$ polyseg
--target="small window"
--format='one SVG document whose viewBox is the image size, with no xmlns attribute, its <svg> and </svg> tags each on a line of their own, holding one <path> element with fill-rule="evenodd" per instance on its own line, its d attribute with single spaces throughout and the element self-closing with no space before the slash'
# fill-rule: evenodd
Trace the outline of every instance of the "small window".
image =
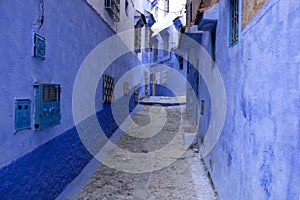
<svg viewBox="0 0 300 200">
<path fill-rule="evenodd" d="M 141 27 L 139 23 L 135 26 L 135 32 L 134 43 L 135 51 L 136 53 L 140 53 L 141 51 Z"/>
<path fill-rule="evenodd" d="M 192 17 L 193 19 L 193 5 L 191 0 L 190 5 L 190 17 L 189 15 L 190 19 L 190 23 L 191 22 L 193 21 Z"/>
<path fill-rule="evenodd" d="M 187 63 L 187 74 L 191 73 L 190 72 L 190 69 L 191 65 L 189 61 L 190 61 L 189 58 L 189 54 L 187 60 L 188 60 Z M 199 61 L 199 60 L 200 59 L 196 60 Z"/>
<path fill-rule="evenodd" d="M 147 52 L 151 52 L 152 50 L 151 34 L 151 30 L 150 27 L 146 26 L 145 29 L 145 51 Z"/>
<path fill-rule="evenodd" d="M 110 76 L 106 75 L 104 75 L 103 84 L 103 101 L 106 103 L 112 103 L 114 99 L 114 78 Z"/>
<path fill-rule="evenodd" d="M 211 52 L 212 64 L 212 68 L 216 67 L 215 66 L 216 58 L 216 30 L 212 32 L 211 33 Z"/>
<path fill-rule="evenodd" d="M 114 21 L 119 22 L 120 20 L 120 0 L 105 0 L 105 7 L 109 13 L 110 13 L 114 20 Z"/>
<path fill-rule="evenodd" d="M 239 1 L 237 0 L 230 0 L 230 46 L 235 46 L 233 45 L 237 44 L 239 36 L 238 31 L 239 33 Z"/>
<path fill-rule="evenodd" d="M 34 57 L 41 58 L 41 59 L 45 59 L 45 51 L 46 47 L 45 38 L 44 38 L 41 36 L 37 34 L 34 34 Z"/>
<path fill-rule="evenodd" d="M 163 54 L 165 56 L 167 56 L 169 52 L 169 34 L 168 33 L 164 36 L 163 40 L 164 44 L 163 51 L 164 49 Z"/>
<path fill-rule="evenodd" d="M 145 95 L 148 95 L 149 93 L 148 89 L 149 79 L 149 75 L 147 71 L 145 71 L 144 77 L 145 81 L 144 79 L 145 83 Z"/>
<path fill-rule="evenodd" d="M 153 61 L 157 61 L 158 59 L 158 41 L 155 41 L 154 44 L 153 57 Z"/>
<path fill-rule="evenodd" d="M 126 0 L 125 3 L 125 12 L 128 17 L 128 7 L 129 5 L 128 0 Z"/>
<path fill-rule="evenodd" d="M 137 84 L 135 87 L 134 85 L 134 102 L 137 103 L 138 103 L 139 97 L 139 92 Z"/>
<path fill-rule="evenodd" d="M 155 76 L 152 72 L 150 75 L 150 82 L 151 84 L 155 83 Z"/>
<path fill-rule="evenodd" d="M 201 108 L 200 115 L 203 116 L 204 116 L 204 111 L 205 101 L 203 100 L 201 100 Z"/>
<path fill-rule="evenodd" d="M 179 69 L 182 70 L 183 70 L 184 67 L 183 62 L 183 57 L 181 56 L 178 57 Z"/>
<path fill-rule="evenodd" d="M 127 82 L 125 82 L 123 88 L 124 96 L 130 95 L 129 94 L 129 83 Z"/>
<path fill-rule="evenodd" d="M 162 72 L 162 84 L 167 84 L 168 80 L 168 71 L 166 70 Z"/>
</svg>

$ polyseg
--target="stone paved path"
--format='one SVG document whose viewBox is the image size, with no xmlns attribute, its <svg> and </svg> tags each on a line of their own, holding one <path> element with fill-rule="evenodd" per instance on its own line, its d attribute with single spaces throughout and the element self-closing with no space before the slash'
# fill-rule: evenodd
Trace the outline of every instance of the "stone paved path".
<svg viewBox="0 0 300 200">
<path fill-rule="evenodd" d="M 106 199 L 116 200 L 123 199 L 135 199 L 133 200 L 146 199 L 160 200 L 167 199 L 174 200 L 178 199 L 197 200 L 195 199 L 212 200 L 217 198 L 211 185 L 204 166 L 199 157 L 199 154 L 191 150 L 187 151 L 182 138 L 182 131 L 191 125 L 186 118 L 180 114 L 183 107 L 177 106 L 170 107 L 150 106 L 142 106 L 140 110 L 126 129 L 125 133 L 117 143 L 116 147 L 112 148 L 104 160 L 104 164 L 98 168 L 78 196 L 77 199 L 81 200 Z M 155 130 L 158 126 L 161 129 Z"/>
</svg>

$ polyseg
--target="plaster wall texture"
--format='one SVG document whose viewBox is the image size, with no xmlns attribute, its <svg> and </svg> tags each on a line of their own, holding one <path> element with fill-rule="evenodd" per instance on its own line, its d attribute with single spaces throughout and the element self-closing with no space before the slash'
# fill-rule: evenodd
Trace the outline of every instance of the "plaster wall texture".
<svg viewBox="0 0 300 200">
<path fill-rule="evenodd" d="M 220 71 L 225 86 L 227 98 L 227 110 L 225 124 L 221 136 L 213 150 L 204 159 L 216 188 L 219 199 L 298 199 L 300 194 L 299 183 L 300 185 L 300 159 L 299 155 L 300 150 L 299 101 L 300 97 L 299 92 L 300 76 L 299 67 L 299 42 L 297 38 L 300 33 L 300 16 L 299 12 L 300 6 L 299 2 L 294 0 L 290 2 L 279 0 L 269 0 L 244 29 L 240 30 L 238 43 L 234 47 L 229 47 L 229 1 L 222 0 L 210 10 L 205 13 L 204 18 L 213 19 L 218 19 L 217 30 L 217 42 L 216 63 Z M 200 120 L 200 131 L 207 128 L 210 115 L 204 115 Z M 199 90 L 200 97 L 209 99 L 209 94 L 200 80 Z M 209 51 L 210 38 L 203 35 L 201 44 Z"/>
<path fill-rule="evenodd" d="M 160 32 L 160 34 L 156 36 L 156 41 L 158 41 L 158 60 L 150 60 L 154 63 L 151 63 L 150 72 L 154 74 L 160 75 L 157 79 L 159 84 L 156 85 L 155 96 L 173 96 L 184 95 L 186 90 L 186 69 L 187 63 L 185 59 L 183 62 L 183 69 L 180 69 L 178 58 L 181 55 L 179 51 L 172 51 L 171 48 L 175 43 L 179 43 L 177 41 L 179 36 L 176 29 L 173 25 Z M 167 41 L 162 39 L 168 35 L 170 40 Z M 170 43 L 166 46 L 169 48 L 165 51 L 165 42 Z M 163 81 L 163 74 L 167 75 L 166 76 L 166 81 Z M 152 49 L 152 55 L 154 52 Z M 152 87 L 151 90 L 152 92 Z"/>
<path fill-rule="evenodd" d="M 155 87 L 156 87 L 155 92 L 155 96 L 177 96 L 184 95 L 186 90 L 186 80 L 184 70 L 180 70 L 177 58 L 172 52 L 171 54 L 171 58 L 167 61 L 151 66 L 151 73 L 158 75 L 159 74 L 158 78 L 157 76 L 158 81 Z"/>
</svg>

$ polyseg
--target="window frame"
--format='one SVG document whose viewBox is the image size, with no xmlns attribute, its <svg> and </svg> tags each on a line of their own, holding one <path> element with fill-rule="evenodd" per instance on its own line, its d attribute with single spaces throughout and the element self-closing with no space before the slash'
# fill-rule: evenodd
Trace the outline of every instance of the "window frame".
<svg viewBox="0 0 300 200">
<path fill-rule="evenodd" d="M 230 0 L 230 12 L 229 25 L 230 23 L 229 32 L 229 46 L 232 47 L 236 45 L 238 43 L 239 39 L 239 27 L 240 23 L 239 14 L 239 0 Z M 233 21 L 234 21 L 234 17 L 236 18 L 235 20 L 235 24 Z"/>
<path fill-rule="evenodd" d="M 105 0 L 105 8 L 109 13 L 115 22 L 120 22 L 120 0 Z"/>
</svg>

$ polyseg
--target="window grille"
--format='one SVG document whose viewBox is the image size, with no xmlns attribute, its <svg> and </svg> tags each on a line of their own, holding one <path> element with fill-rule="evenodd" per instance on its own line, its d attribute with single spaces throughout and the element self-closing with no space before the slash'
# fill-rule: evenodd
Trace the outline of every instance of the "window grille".
<svg viewBox="0 0 300 200">
<path fill-rule="evenodd" d="M 124 89 L 123 87 L 124 94 L 125 96 L 129 95 L 129 83 L 127 82 L 124 83 Z"/>
<path fill-rule="evenodd" d="M 178 58 L 179 68 L 181 70 L 183 70 L 184 66 L 183 65 L 183 56 L 179 56 Z"/>
<path fill-rule="evenodd" d="M 155 41 L 154 44 L 153 57 L 153 61 L 157 61 L 158 59 L 158 41 Z"/>
<path fill-rule="evenodd" d="M 152 73 L 150 75 L 150 82 L 151 84 L 155 83 L 155 75 L 156 74 Z"/>
<path fill-rule="evenodd" d="M 125 3 L 125 12 L 128 17 L 128 8 L 129 4 L 128 0 L 126 0 Z"/>
<path fill-rule="evenodd" d="M 164 37 L 164 50 L 163 48 L 164 52 L 164 56 L 167 56 L 169 51 L 169 34 L 166 34 Z"/>
<path fill-rule="evenodd" d="M 141 53 L 141 29 L 140 27 L 136 27 L 135 30 L 135 36 L 134 43 L 135 51 L 139 53 L 140 51 Z"/>
<path fill-rule="evenodd" d="M 48 85 L 43 87 L 43 102 L 55 102 L 60 101 L 60 86 L 54 85 L 56 86 Z"/>
<path fill-rule="evenodd" d="M 239 11 L 238 7 L 239 1 L 237 0 L 231 0 L 230 3 L 230 46 L 234 46 L 238 41 L 238 37 L 239 37 L 238 33 L 239 27 Z"/>
<path fill-rule="evenodd" d="M 103 84 L 103 101 L 106 103 L 112 103 L 114 99 L 114 78 L 111 77 L 107 75 L 104 75 Z"/>
<path fill-rule="evenodd" d="M 138 86 L 134 86 L 134 102 L 137 103 L 138 103 L 138 99 L 139 101 L 138 97 L 139 93 L 138 88 Z"/>
<path fill-rule="evenodd" d="M 34 34 L 34 57 L 39 57 L 37 58 L 45 59 L 45 51 L 46 47 L 45 38 L 44 38 L 41 36 L 37 34 Z"/>
<path fill-rule="evenodd" d="M 148 95 L 149 91 L 148 91 L 149 77 L 147 70 L 144 75 L 145 83 L 145 95 Z"/>
<path fill-rule="evenodd" d="M 203 100 L 201 100 L 201 108 L 200 115 L 203 116 L 204 116 L 204 111 L 205 101 Z"/>
<path fill-rule="evenodd" d="M 150 52 L 152 50 L 151 46 L 152 48 L 151 35 L 151 31 L 150 27 L 146 26 L 145 29 L 145 50 L 146 52 Z"/>
<path fill-rule="evenodd" d="M 162 82 L 163 84 L 167 84 L 168 78 L 168 71 L 166 70 L 162 72 Z"/>
<path fill-rule="evenodd" d="M 190 13 L 189 11 L 190 17 L 189 15 L 190 20 L 188 21 L 192 22 L 193 21 L 192 17 L 193 19 L 193 5 L 191 0 L 190 5 Z"/>
<path fill-rule="evenodd" d="M 215 29 L 212 33 L 211 31 L 211 50 L 212 64 L 212 68 L 216 67 L 215 66 L 216 58 L 216 31 Z"/>
<path fill-rule="evenodd" d="M 105 0 L 105 7 L 109 12 L 112 16 L 114 20 L 114 21 L 119 22 L 120 20 L 120 0 Z"/>
</svg>

